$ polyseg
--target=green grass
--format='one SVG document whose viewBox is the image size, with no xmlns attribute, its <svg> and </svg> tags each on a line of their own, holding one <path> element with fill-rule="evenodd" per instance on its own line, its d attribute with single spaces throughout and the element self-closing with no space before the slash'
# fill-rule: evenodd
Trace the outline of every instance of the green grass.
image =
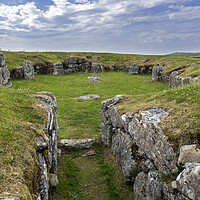
<svg viewBox="0 0 200 200">
<path fill-rule="evenodd" d="M 37 110 L 35 105 L 36 103 L 33 98 L 29 97 L 30 91 L 26 89 L 17 89 L 7 88 L 0 86 L 0 151 L 0 197 L 1 193 L 7 191 L 17 193 L 21 197 L 32 199 L 31 195 L 36 193 L 37 187 L 37 176 L 38 162 L 36 157 L 35 148 L 35 134 L 30 130 L 29 126 L 34 124 L 36 126 L 40 129 L 43 129 L 46 121 L 45 117 L 41 113 L 41 111 Z M 18 181 L 20 183 L 16 186 L 15 186 Z M 28 188 L 30 189 L 30 194 L 29 192 Z"/>
<path fill-rule="evenodd" d="M 45 75 L 40 75 L 36 76 L 34 80 L 18 80 L 12 81 L 14 87 L 19 88 L 29 88 L 32 92 L 47 91 L 51 91 L 57 97 L 58 105 L 58 118 L 60 129 L 60 139 L 65 138 L 77 138 L 98 137 L 100 130 L 100 122 L 101 124 L 100 115 L 100 106 L 102 101 L 113 97 L 118 94 L 128 94 L 133 95 L 155 93 L 163 90 L 168 88 L 168 84 L 164 83 L 146 83 L 145 80 L 150 80 L 151 76 L 144 75 L 132 76 L 127 73 L 103 73 L 99 75 L 103 80 L 102 82 L 98 83 L 91 83 L 87 81 L 87 77 L 93 74 L 73 74 L 61 76 Z M 81 102 L 76 100 L 80 96 L 87 95 L 89 94 L 95 94 L 100 95 L 101 99 L 92 101 L 85 101 Z"/>
</svg>

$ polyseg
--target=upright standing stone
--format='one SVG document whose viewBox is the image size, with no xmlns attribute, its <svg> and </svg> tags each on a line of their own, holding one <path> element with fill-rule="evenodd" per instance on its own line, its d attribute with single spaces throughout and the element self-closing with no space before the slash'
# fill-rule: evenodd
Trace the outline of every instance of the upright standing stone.
<svg viewBox="0 0 200 200">
<path fill-rule="evenodd" d="M 129 74 L 133 75 L 137 75 L 139 72 L 139 68 L 137 64 L 138 63 L 132 63 L 129 67 Z"/>
<path fill-rule="evenodd" d="M 10 81 L 10 71 L 8 70 L 6 65 L 5 64 L 6 57 L 2 54 L 4 53 L 0 53 L 0 85 L 3 85 L 7 87 L 11 87 L 12 85 Z"/>
<path fill-rule="evenodd" d="M 26 80 L 30 79 L 33 79 L 34 77 L 34 68 L 32 62 L 25 62 L 23 63 L 24 75 L 24 79 L 28 79 Z"/>
</svg>

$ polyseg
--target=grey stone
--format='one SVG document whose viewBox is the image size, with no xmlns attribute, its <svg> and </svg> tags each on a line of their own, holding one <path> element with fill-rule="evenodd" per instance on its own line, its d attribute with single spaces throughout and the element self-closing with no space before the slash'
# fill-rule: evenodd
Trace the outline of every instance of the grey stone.
<svg viewBox="0 0 200 200">
<path fill-rule="evenodd" d="M 192 199 L 197 200 L 200 198 L 200 184 L 199 186 L 200 180 L 200 163 L 192 163 L 185 168 L 178 176 L 174 182 L 172 183 L 172 187 L 177 190 L 182 194 L 188 198 L 188 199 Z"/>
<path fill-rule="evenodd" d="M 129 67 L 129 74 L 133 75 L 137 75 L 139 72 L 139 68 L 137 64 L 138 63 L 132 63 Z"/>
<path fill-rule="evenodd" d="M 28 79 L 26 80 L 30 79 L 33 79 L 34 77 L 34 68 L 32 62 L 24 62 L 23 65 L 24 75 L 24 79 Z"/>
<path fill-rule="evenodd" d="M 71 57 L 68 59 L 68 63 L 71 64 L 78 64 L 79 62 L 79 58 L 77 57 Z"/>
<path fill-rule="evenodd" d="M 46 148 L 46 144 L 44 144 L 44 139 L 38 138 L 38 140 L 41 139 L 40 143 L 37 141 L 39 147 L 40 147 L 38 151 L 37 152 L 38 159 L 40 164 L 40 172 L 39 176 L 37 193 L 38 199 L 47 200 L 48 200 L 49 180 L 48 171 L 52 174 L 57 174 L 57 145 L 59 130 L 57 116 L 57 103 L 56 98 L 52 93 L 48 92 L 42 92 L 35 96 L 38 100 L 39 99 L 45 103 L 46 104 L 40 104 L 39 106 L 45 109 L 48 115 L 47 134 L 45 137 L 48 142 L 48 158 L 46 158 L 46 153 L 43 153 L 46 151 L 42 151 Z M 49 165 L 48 165 L 46 160 L 50 161 L 49 162 Z"/>
<path fill-rule="evenodd" d="M 142 62 L 145 63 L 149 61 L 150 59 L 149 58 L 145 58 L 145 60 L 144 58 Z"/>
<path fill-rule="evenodd" d="M 138 169 L 137 168 L 137 164 L 134 159 L 133 161 L 132 154 L 132 147 L 133 143 L 130 137 L 125 133 L 119 129 L 117 129 L 115 134 L 112 138 L 112 148 L 111 146 L 114 155 L 115 155 L 117 163 L 121 170 L 124 178 L 124 182 L 127 183 L 131 182 L 133 177 L 135 177 L 137 174 Z"/>
<path fill-rule="evenodd" d="M 101 78 L 94 74 L 92 77 L 88 77 L 88 81 L 90 82 L 97 83 L 102 80 Z"/>
<path fill-rule="evenodd" d="M 171 89 L 181 86 L 188 84 L 194 83 L 198 81 L 198 77 L 193 77 L 195 78 L 188 77 L 184 78 L 179 76 L 178 74 L 179 73 L 175 71 L 171 73 L 169 79 L 169 86 Z"/>
<path fill-rule="evenodd" d="M 7 87 L 11 87 L 12 85 L 11 81 L 10 80 L 10 72 L 7 67 L 8 66 L 2 66 L 4 67 L 0 67 L 0 84 L 6 86 Z"/>
<path fill-rule="evenodd" d="M 101 128 L 101 139 L 104 144 L 104 145 L 109 147 L 111 145 L 112 137 L 114 134 L 114 132 L 112 126 L 104 123 L 102 121 L 101 125 L 100 130 Z"/>
<path fill-rule="evenodd" d="M 96 100 L 100 99 L 100 96 L 99 95 L 95 95 L 91 94 L 92 95 L 82 96 L 81 96 L 77 99 L 80 100 L 89 100 L 93 99 Z"/>
<path fill-rule="evenodd" d="M 177 159 L 176 154 L 171 146 L 167 140 L 168 139 L 163 133 L 161 128 L 157 125 L 157 121 L 145 121 L 148 119 L 140 119 L 141 115 L 135 115 L 132 121 L 130 122 L 129 127 L 129 132 L 135 143 L 138 147 L 138 154 L 143 157 L 147 158 L 153 161 L 156 168 L 161 172 L 165 174 L 174 173 L 178 171 L 176 163 L 177 163 Z"/>
<path fill-rule="evenodd" d="M 57 149 L 57 159 L 60 159 L 62 151 L 61 149 Z"/>
<path fill-rule="evenodd" d="M 53 75 L 64 75 L 64 71 L 63 64 L 61 63 L 56 63 L 54 64 L 53 65 Z"/>
<path fill-rule="evenodd" d="M 54 174 L 50 173 L 49 176 L 49 182 L 51 187 L 56 187 L 59 183 L 57 176 L 57 174 Z"/>
<path fill-rule="evenodd" d="M 6 66 L 5 65 L 6 57 L 1 51 L 0 53 L 0 67 Z"/>
<path fill-rule="evenodd" d="M 59 148 L 66 150 L 73 150 L 88 149 L 92 147 L 92 146 L 98 142 L 99 141 L 95 138 L 90 138 L 92 139 L 64 139 L 60 140 L 58 144 Z"/>
<path fill-rule="evenodd" d="M 140 172 L 137 176 L 134 183 L 134 199 L 137 200 L 157 200 L 164 199 L 163 188 L 163 182 L 162 182 L 158 173 L 154 171 L 149 171 L 148 175 L 143 172 Z"/>
<path fill-rule="evenodd" d="M 102 65 L 98 64 L 96 64 L 92 63 L 91 70 L 93 73 L 100 73 L 104 71 Z"/>
<path fill-rule="evenodd" d="M 184 164 L 188 162 L 196 162 L 200 163 L 200 149 L 198 149 L 196 144 L 192 145 L 187 145 L 181 146 L 180 151 L 179 157 L 178 160 L 178 164 Z"/>
<path fill-rule="evenodd" d="M 93 150 L 90 151 L 85 154 L 81 156 L 83 157 L 90 157 L 95 155 L 95 151 Z"/>
<path fill-rule="evenodd" d="M 162 74 L 162 71 L 163 73 L 166 69 L 163 65 L 159 64 L 154 66 L 153 65 L 152 74 L 152 80 L 155 81 L 168 81 L 169 79 L 170 78 L 166 75 Z"/>
</svg>

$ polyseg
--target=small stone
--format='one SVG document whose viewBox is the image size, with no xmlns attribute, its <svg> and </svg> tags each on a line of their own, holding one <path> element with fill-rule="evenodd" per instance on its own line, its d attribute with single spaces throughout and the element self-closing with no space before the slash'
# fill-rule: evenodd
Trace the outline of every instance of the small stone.
<svg viewBox="0 0 200 200">
<path fill-rule="evenodd" d="M 178 164 L 184 164 L 188 162 L 200 162 L 200 149 L 198 149 L 196 144 L 192 145 L 185 145 L 180 148 L 180 153 L 178 161 Z"/>
<path fill-rule="evenodd" d="M 95 151 L 93 150 L 90 151 L 85 154 L 81 156 L 83 157 L 87 157 L 94 156 L 95 155 Z"/>
<path fill-rule="evenodd" d="M 102 80 L 101 78 L 94 74 L 92 77 L 88 77 L 88 81 L 91 82 L 95 82 L 96 83 Z"/>
<path fill-rule="evenodd" d="M 62 150 L 61 149 L 57 149 L 57 158 L 59 159 L 61 156 Z"/>
<path fill-rule="evenodd" d="M 49 176 L 49 180 L 50 184 L 52 187 L 56 187 L 57 186 L 59 182 L 56 174 L 54 174 L 50 173 Z"/>
<path fill-rule="evenodd" d="M 149 58 L 145 58 L 145 60 L 144 58 L 142 62 L 145 63 L 149 61 L 150 59 Z"/>
<path fill-rule="evenodd" d="M 92 100 L 92 99 L 96 100 L 100 99 L 100 96 L 99 95 L 95 95 L 91 94 L 93 95 L 81 96 L 77 99 L 80 100 Z"/>
</svg>

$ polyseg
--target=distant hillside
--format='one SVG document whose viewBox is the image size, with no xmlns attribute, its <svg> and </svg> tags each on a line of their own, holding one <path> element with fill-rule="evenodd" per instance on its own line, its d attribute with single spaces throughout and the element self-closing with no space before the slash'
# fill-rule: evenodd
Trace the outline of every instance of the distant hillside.
<svg viewBox="0 0 200 200">
<path fill-rule="evenodd" d="M 200 59 L 200 53 L 191 53 L 187 52 L 189 53 L 183 52 L 177 52 L 173 53 L 167 55 L 169 56 L 176 56 L 189 57 L 199 57 Z"/>
</svg>

